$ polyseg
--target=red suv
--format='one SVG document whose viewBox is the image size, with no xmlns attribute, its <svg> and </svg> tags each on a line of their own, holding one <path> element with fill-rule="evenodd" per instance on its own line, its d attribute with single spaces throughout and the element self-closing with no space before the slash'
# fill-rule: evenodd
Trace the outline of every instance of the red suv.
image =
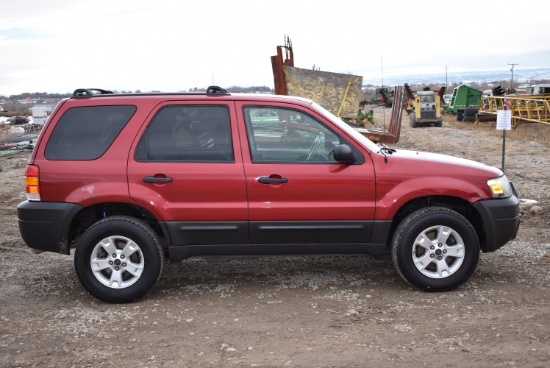
<svg viewBox="0 0 550 368">
<path fill-rule="evenodd" d="M 519 202 L 513 186 L 499 169 L 464 159 L 437 154 L 394 149 L 371 142 L 340 119 L 310 100 L 283 96 L 232 94 L 212 85 L 206 93 L 116 94 L 103 90 L 76 89 L 72 97 L 60 102 L 41 132 L 26 171 L 27 200 L 18 206 L 19 229 L 24 240 L 32 249 L 69 254 L 73 247 L 76 272 L 84 288 L 101 300 L 118 303 L 134 301 L 144 296 L 159 279 L 166 258 L 175 261 L 195 256 L 340 254 L 391 255 L 397 271 L 410 284 L 426 291 L 446 291 L 458 287 L 468 279 L 476 267 L 480 251 L 493 252 L 515 237 L 519 226 Z"/>
</svg>

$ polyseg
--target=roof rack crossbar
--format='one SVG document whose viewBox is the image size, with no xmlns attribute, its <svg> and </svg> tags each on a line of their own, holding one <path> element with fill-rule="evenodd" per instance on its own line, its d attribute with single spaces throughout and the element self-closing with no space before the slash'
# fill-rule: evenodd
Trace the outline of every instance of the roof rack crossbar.
<svg viewBox="0 0 550 368">
<path fill-rule="evenodd" d="M 209 86 L 206 91 L 206 94 L 209 95 L 218 94 L 229 95 L 229 93 L 224 88 L 217 86 Z"/>
<path fill-rule="evenodd" d="M 76 89 L 73 94 L 74 99 L 75 98 L 85 98 L 100 94 L 113 94 L 113 92 L 109 90 L 107 90 L 96 88 L 82 88 L 80 89 Z"/>
</svg>

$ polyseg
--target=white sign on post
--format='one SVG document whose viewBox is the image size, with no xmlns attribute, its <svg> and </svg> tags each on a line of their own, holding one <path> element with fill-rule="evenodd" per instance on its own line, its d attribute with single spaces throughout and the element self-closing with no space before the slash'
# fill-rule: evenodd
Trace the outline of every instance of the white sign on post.
<svg viewBox="0 0 550 368">
<path fill-rule="evenodd" d="M 497 116 L 496 129 L 499 130 L 510 130 L 512 129 L 511 122 L 511 110 L 498 110 L 497 112 Z"/>
</svg>

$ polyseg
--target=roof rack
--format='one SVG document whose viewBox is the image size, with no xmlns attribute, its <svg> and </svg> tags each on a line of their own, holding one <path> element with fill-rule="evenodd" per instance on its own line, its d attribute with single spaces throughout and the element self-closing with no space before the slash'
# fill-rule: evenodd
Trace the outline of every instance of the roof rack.
<svg viewBox="0 0 550 368">
<path fill-rule="evenodd" d="M 114 94 L 114 92 L 110 90 L 106 90 L 97 88 L 82 88 L 76 89 L 73 93 L 73 98 L 88 98 L 103 95 Z M 209 86 L 206 91 L 206 95 L 231 95 L 224 88 L 217 86 Z M 176 93 L 179 94 L 188 94 L 186 93 Z M 173 94 L 172 92 L 168 94 Z"/>
<path fill-rule="evenodd" d="M 225 89 L 218 86 L 209 86 L 206 91 L 206 95 L 221 94 L 225 95 L 229 95 L 229 93 Z"/>
<path fill-rule="evenodd" d="M 113 92 L 109 90 L 105 90 L 96 88 L 89 88 L 85 89 L 76 89 L 73 94 L 73 98 L 86 98 L 94 96 L 100 94 L 98 95 L 107 94 L 113 94 Z"/>
</svg>

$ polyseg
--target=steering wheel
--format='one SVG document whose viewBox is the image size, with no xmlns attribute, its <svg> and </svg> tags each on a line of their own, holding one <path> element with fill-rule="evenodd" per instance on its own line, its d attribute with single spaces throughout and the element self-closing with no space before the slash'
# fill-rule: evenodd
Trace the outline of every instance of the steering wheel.
<svg viewBox="0 0 550 368">
<path fill-rule="evenodd" d="M 317 150 L 320 147 L 321 143 L 324 143 L 324 135 L 323 133 L 319 133 L 313 142 L 306 157 L 306 161 L 310 161 L 313 155 Z"/>
</svg>

